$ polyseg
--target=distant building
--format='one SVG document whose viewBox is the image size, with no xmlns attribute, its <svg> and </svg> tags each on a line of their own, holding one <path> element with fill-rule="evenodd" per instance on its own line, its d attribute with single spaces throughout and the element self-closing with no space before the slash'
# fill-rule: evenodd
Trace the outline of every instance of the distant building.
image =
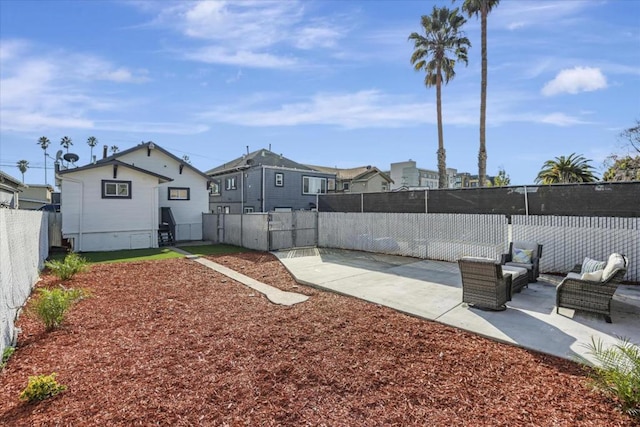
<svg viewBox="0 0 640 427">
<path fill-rule="evenodd" d="M 52 186 L 39 184 L 29 184 L 27 188 L 24 189 L 20 199 L 20 208 L 34 210 L 39 208 L 46 204 L 52 204 L 52 194 L 54 190 Z"/>
<path fill-rule="evenodd" d="M 335 189 L 335 173 L 319 172 L 264 148 L 241 156 L 206 172 L 212 181 L 208 207 L 212 213 L 229 213 L 233 214 L 244 213 L 316 209 L 317 195 L 326 193 Z"/>
<path fill-rule="evenodd" d="M 19 193 L 25 190 L 27 186 L 17 179 L 1 171 L 0 172 L 0 208 L 6 208 L 19 209 L 20 199 Z"/>
<path fill-rule="evenodd" d="M 313 169 L 322 172 L 331 173 L 335 174 L 336 178 L 335 192 L 352 193 L 364 193 L 385 192 L 390 191 L 393 181 L 388 174 L 383 172 L 374 166 L 365 166 L 344 169 L 332 167 L 305 165 Z"/>
<path fill-rule="evenodd" d="M 410 161 L 391 163 L 390 177 L 393 182 L 391 189 L 394 190 L 423 188 L 438 189 L 439 178 L 438 171 L 420 168 L 417 167 L 416 162 L 410 159 Z M 456 182 L 457 170 L 452 168 L 447 168 L 447 172 L 449 188 L 456 188 Z"/>
</svg>

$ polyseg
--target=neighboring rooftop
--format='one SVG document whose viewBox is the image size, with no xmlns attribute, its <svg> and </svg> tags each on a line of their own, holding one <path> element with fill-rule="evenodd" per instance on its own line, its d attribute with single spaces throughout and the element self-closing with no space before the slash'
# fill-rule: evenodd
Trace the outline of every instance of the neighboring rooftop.
<svg viewBox="0 0 640 427">
<path fill-rule="evenodd" d="M 307 170 L 312 170 L 312 169 L 302 164 L 296 162 L 285 157 L 281 154 L 277 154 L 265 149 L 260 149 L 244 155 L 225 163 L 206 172 L 207 175 L 213 175 L 223 173 L 229 171 L 256 166 L 265 166 L 280 167 L 292 169 Z"/>
</svg>

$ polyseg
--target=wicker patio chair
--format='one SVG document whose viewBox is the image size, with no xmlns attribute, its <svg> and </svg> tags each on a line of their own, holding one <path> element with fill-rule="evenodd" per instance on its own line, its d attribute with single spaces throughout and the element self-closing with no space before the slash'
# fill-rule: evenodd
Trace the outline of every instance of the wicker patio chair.
<svg viewBox="0 0 640 427">
<path fill-rule="evenodd" d="M 534 242 L 514 241 L 515 242 L 510 242 L 508 254 L 502 254 L 500 264 L 513 266 L 517 267 L 526 268 L 528 272 L 528 279 L 529 283 L 536 282 L 539 275 L 539 264 L 542 253 L 543 245 Z M 532 251 L 531 262 L 529 263 L 517 262 L 514 258 L 514 248 L 528 250 Z"/>
<path fill-rule="evenodd" d="M 476 307 L 497 310 L 505 310 L 507 301 L 511 300 L 511 275 L 503 275 L 501 265 L 492 259 L 471 257 L 464 257 L 458 260 L 459 269 L 461 273 L 463 293 L 462 301 Z"/>
<path fill-rule="evenodd" d="M 559 313 L 559 308 L 561 307 L 601 314 L 603 314 L 607 323 L 611 323 L 611 302 L 614 294 L 627 271 L 628 263 L 627 256 L 621 255 L 624 262 L 624 268 L 618 268 L 613 270 L 607 277 L 603 277 L 602 281 L 581 280 L 581 272 L 582 264 L 576 264 L 574 268 L 563 280 L 557 287 L 556 292 L 556 312 Z"/>
</svg>

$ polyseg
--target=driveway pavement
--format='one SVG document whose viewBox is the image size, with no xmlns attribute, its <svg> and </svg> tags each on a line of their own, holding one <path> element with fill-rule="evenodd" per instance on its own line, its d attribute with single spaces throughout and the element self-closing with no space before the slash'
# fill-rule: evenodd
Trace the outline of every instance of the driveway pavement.
<svg viewBox="0 0 640 427">
<path fill-rule="evenodd" d="M 607 345 L 617 343 L 617 337 L 625 337 L 640 346 L 640 286 L 620 286 L 612 302 L 612 324 L 607 324 L 602 316 L 561 308 L 558 315 L 555 308 L 555 285 L 562 277 L 542 275 L 539 280 L 513 296 L 505 311 L 495 312 L 472 308 L 462 302 L 462 290 L 460 274 L 456 263 L 426 260 L 404 257 L 334 249 L 308 248 L 273 253 L 300 283 L 358 298 L 395 309 L 408 314 L 459 328 L 503 342 L 569 359 L 575 359 L 578 355 L 591 359 L 585 346 L 595 337 Z"/>
</svg>

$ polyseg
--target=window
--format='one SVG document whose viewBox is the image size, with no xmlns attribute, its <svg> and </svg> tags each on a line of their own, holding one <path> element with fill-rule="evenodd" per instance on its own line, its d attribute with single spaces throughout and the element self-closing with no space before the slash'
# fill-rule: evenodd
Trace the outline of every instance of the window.
<svg viewBox="0 0 640 427">
<path fill-rule="evenodd" d="M 220 195 L 220 180 L 212 180 L 210 184 L 210 195 Z"/>
<path fill-rule="evenodd" d="M 102 198 L 122 198 L 131 199 L 131 181 L 120 181 L 102 180 Z"/>
<path fill-rule="evenodd" d="M 229 206 L 225 206 L 223 207 L 223 211 L 225 214 L 229 214 L 230 212 L 230 208 Z"/>
<path fill-rule="evenodd" d="M 169 187 L 168 190 L 168 200 L 190 200 L 190 189 L 188 188 Z"/>
<path fill-rule="evenodd" d="M 343 191 L 349 191 L 350 187 L 350 183 L 348 182 L 343 182 Z"/>
<path fill-rule="evenodd" d="M 326 185 L 327 181 L 325 178 L 313 177 L 309 177 L 305 176 L 303 179 L 303 194 L 326 194 Z"/>
<path fill-rule="evenodd" d="M 382 183 L 381 186 L 382 191 L 384 192 L 388 191 L 388 187 L 386 183 Z"/>
<path fill-rule="evenodd" d="M 225 189 L 228 190 L 235 190 L 236 188 L 236 177 L 234 176 L 235 177 L 230 177 L 225 179 Z"/>
<path fill-rule="evenodd" d="M 223 213 L 223 208 L 222 206 L 218 206 L 217 209 L 217 213 Z"/>
<path fill-rule="evenodd" d="M 280 187 L 282 187 L 284 184 L 284 174 L 282 173 L 276 173 L 275 176 L 275 186 Z"/>
<path fill-rule="evenodd" d="M 244 208 L 244 212 L 245 214 L 249 213 L 253 213 L 254 212 L 254 208 L 252 207 L 246 207 Z"/>
</svg>

